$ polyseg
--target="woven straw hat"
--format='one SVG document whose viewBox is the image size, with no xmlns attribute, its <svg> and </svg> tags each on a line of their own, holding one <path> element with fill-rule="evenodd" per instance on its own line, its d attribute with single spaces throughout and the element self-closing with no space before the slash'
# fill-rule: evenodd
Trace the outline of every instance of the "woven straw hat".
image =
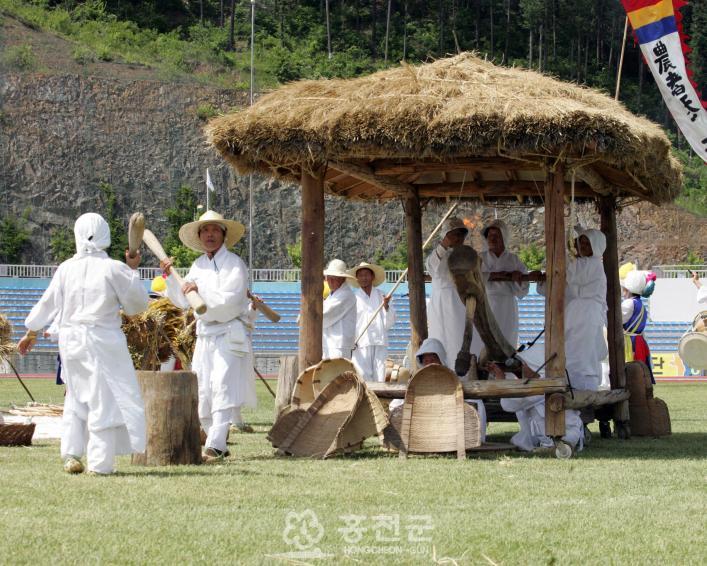
<svg viewBox="0 0 707 566">
<path fill-rule="evenodd" d="M 200 216 L 199 220 L 185 224 L 179 229 L 179 237 L 183 244 L 192 250 L 204 253 L 205 251 L 199 237 L 199 231 L 201 227 L 207 224 L 216 224 L 222 227 L 226 232 L 223 245 L 228 249 L 241 239 L 245 231 L 245 227 L 241 223 L 234 220 L 225 219 L 222 215 L 214 211 L 210 210 Z"/>
<path fill-rule="evenodd" d="M 378 265 L 365 262 L 362 262 L 348 271 L 354 277 L 354 281 L 351 282 L 351 285 L 355 287 L 360 287 L 360 286 L 356 278 L 356 273 L 361 269 L 368 269 L 372 271 L 374 277 L 372 285 L 375 287 L 385 282 L 385 271 L 382 267 Z"/>
<path fill-rule="evenodd" d="M 336 259 L 332 259 L 327 266 L 323 272 L 324 276 L 344 277 L 355 281 L 355 277 L 350 274 L 347 269 L 346 264 L 342 260 Z"/>
</svg>

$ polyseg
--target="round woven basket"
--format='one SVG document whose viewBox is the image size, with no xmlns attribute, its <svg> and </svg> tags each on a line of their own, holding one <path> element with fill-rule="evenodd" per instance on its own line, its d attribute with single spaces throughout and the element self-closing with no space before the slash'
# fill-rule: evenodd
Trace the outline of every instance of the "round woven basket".
<svg viewBox="0 0 707 566">
<path fill-rule="evenodd" d="M 33 434 L 36 426 L 34 422 L 29 424 L 0 424 L 0 446 L 30 446 Z"/>
<path fill-rule="evenodd" d="M 298 376 L 292 396 L 291 403 L 294 406 L 306 407 L 310 405 L 326 385 L 345 372 L 355 372 L 355 369 L 351 361 L 346 359 L 333 359 L 329 360 L 323 360 L 317 364 L 306 369 Z"/>
</svg>

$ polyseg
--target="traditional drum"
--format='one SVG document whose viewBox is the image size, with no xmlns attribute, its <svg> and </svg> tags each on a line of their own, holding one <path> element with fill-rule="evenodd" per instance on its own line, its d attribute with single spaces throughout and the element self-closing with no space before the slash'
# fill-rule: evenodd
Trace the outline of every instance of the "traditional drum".
<svg viewBox="0 0 707 566">
<path fill-rule="evenodd" d="M 707 369 L 707 310 L 699 313 L 693 321 L 691 329 L 683 335 L 679 343 L 679 354 L 684 363 L 691 369 L 703 370 Z"/>
</svg>

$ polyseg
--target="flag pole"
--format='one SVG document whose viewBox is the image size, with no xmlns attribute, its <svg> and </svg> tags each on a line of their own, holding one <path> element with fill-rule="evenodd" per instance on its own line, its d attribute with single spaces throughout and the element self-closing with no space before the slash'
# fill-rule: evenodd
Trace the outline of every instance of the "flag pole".
<svg viewBox="0 0 707 566">
<path fill-rule="evenodd" d="M 629 20 L 626 15 L 623 35 L 623 39 L 617 73 L 617 77 L 615 93 L 615 101 L 619 99 L 620 86 L 625 50 Z"/>
</svg>

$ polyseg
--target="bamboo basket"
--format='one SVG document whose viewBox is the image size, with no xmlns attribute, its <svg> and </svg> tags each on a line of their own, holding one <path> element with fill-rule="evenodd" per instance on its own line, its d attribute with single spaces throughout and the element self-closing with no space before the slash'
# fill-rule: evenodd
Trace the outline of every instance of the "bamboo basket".
<svg viewBox="0 0 707 566">
<path fill-rule="evenodd" d="M 353 417 L 364 396 L 363 386 L 360 379 L 353 372 L 345 372 L 337 377 L 327 385 L 297 421 L 285 440 L 278 448 L 277 454 L 317 458 L 327 458 L 337 452 L 339 438 L 345 426 Z"/>
<path fill-rule="evenodd" d="M 406 367 L 395 363 L 391 360 L 385 360 L 385 382 L 394 383 L 405 383 L 409 381 L 411 374 L 410 370 Z"/>
<path fill-rule="evenodd" d="M 306 408 L 312 403 L 320 392 L 333 380 L 344 372 L 355 372 L 355 369 L 351 361 L 346 359 L 327 359 L 305 369 L 298 377 L 293 391 L 291 403 L 294 406 L 298 406 Z"/>
<path fill-rule="evenodd" d="M 28 424 L 0 424 L 0 446 L 30 446 L 35 429 L 35 423 Z"/>
<path fill-rule="evenodd" d="M 432 365 L 421 369 L 410 379 L 403 406 L 393 411 L 391 418 L 391 426 L 386 431 L 383 444 L 392 449 L 398 449 L 403 457 L 410 453 L 433 453 L 456 452 L 459 459 L 465 458 L 466 451 L 480 446 L 480 420 L 476 409 L 464 402 L 462 386 L 456 375 L 450 369 L 436 365 Z"/>
</svg>

